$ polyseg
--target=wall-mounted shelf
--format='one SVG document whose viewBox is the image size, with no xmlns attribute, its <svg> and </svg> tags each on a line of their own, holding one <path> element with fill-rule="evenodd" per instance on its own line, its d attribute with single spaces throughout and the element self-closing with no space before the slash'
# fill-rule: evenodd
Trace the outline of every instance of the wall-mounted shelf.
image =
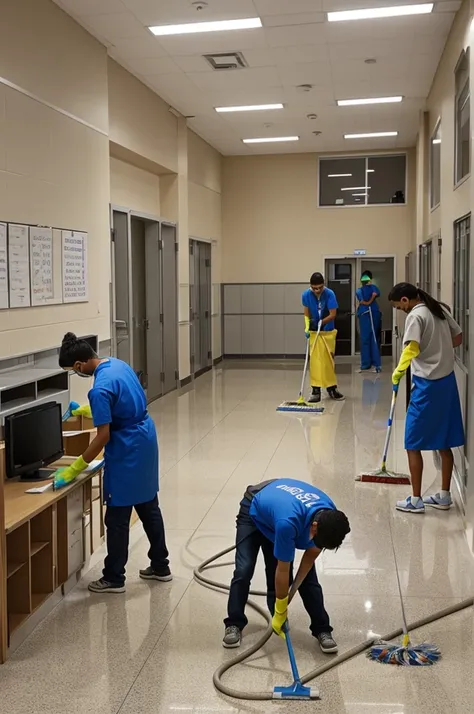
<svg viewBox="0 0 474 714">
<path fill-rule="evenodd" d="M 5 417 L 9 415 L 27 408 L 36 406 L 49 401 L 55 401 L 60 403 L 65 411 L 69 402 L 69 378 L 67 373 L 60 369 L 34 368 L 17 368 L 0 373 L 0 427 L 3 426 Z"/>
</svg>

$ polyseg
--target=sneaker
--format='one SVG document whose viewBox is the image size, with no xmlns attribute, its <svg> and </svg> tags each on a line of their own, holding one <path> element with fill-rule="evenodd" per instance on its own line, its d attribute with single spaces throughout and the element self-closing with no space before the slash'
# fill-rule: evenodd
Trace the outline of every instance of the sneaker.
<svg viewBox="0 0 474 714">
<path fill-rule="evenodd" d="M 423 502 L 426 506 L 430 506 L 437 509 L 442 510 L 449 510 L 452 505 L 452 501 L 451 494 L 443 495 L 439 492 L 437 493 L 423 498 Z"/>
<path fill-rule="evenodd" d="M 139 571 L 139 575 L 141 579 L 148 580 L 156 580 L 162 582 L 167 582 L 172 581 L 173 577 L 169 568 L 168 567 L 160 571 L 156 571 L 150 566 L 145 569 Z"/>
<path fill-rule="evenodd" d="M 226 627 L 224 636 L 223 641 L 223 647 L 229 649 L 236 648 L 240 647 L 242 638 L 242 634 L 240 630 L 237 626 L 230 626 Z"/>
<path fill-rule="evenodd" d="M 94 581 L 90 583 L 88 587 L 89 591 L 96 593 L 125 593 L 125 584 L 115 584 L 105 580 L 103 577 L 98 580 Z"/>
<path fill-rule="evenodd" d="M 400 511 L 408 512 L 413 513 L 425 513 L 425 508 L 422 498 L 410 496 L 405 499 L 401 501 L 397 501 L 396 505 L 396 509 Z"/>
<path fill-rule="evenodd" d="M 336 401 L 340 401 L 345 400 L 345 396 L 340 393 L 337 388 L 338 387 L 332 387 L 327 389 L 330 398 Z"/>
<path fill-rule="evenodd" d="M 338 646 L 331 633 L 329 632 L 323 632 L 319 634 L 317 636 L 322 653 L 336 653 L 338 650 Z"/>
<path fill-rule="evenodd" d="M 308 399 L 308 403 L 319 403 L 321 400 L 321 390 L 318 388 L 313 388 L 313 389 L 312 393 Z"/>
</svg>

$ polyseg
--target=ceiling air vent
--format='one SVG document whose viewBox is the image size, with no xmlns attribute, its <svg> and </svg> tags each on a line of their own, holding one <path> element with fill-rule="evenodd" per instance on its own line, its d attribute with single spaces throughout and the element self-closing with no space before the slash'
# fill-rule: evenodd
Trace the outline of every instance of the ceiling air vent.
<svg viewBox="0 0 474 714">
<path fill-rule="evenodd" d="M 205 54 L 203 56 L 214 70 L 220 71 L 225 70 L 231 70 L 242 69 L 248 67 L 246 60 L 241 52 L 227 52 L 229 53 Z"/>
</svg>

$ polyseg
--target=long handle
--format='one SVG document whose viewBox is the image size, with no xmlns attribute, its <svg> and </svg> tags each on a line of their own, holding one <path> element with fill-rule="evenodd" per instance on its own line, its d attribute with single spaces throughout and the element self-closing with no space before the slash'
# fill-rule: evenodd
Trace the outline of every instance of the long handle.
<svg viewBox="0 0 474 714">
<path fill-rule="evenodd" d="M 285 631 L 287 648 L 293 677 L 295 683 L 301 683 L 301 681 L 296 662 L 296 660 L 289 633 L 289 625 L 286 623 Z"/>
<path fill-rule="evenodd" d="M 398 385 L 394 385 L 393 389 L 391 405 L 387 428 L 384 448 L 382 460 L 382 470 L 385 470 L 388 451 L 391 435 L 391 431 L 392 427 L 397 395 L 398 393 Z"/>
<path fill-rule="evenodd" d="M 306 354 L 304 368 L 302 378 L 301 386 L 299 394 L 299 397 L 302 397 L 304 390 L 306 376 L 309 359 L 309 344 L 310 340 L 308 338 L 307 341 Z"/>
<path fill-rule="evenodd" d="M 371 324 L 372 333 L 373 335 L 374 341 L 378 349 L 378 344 L 377 340 L 374 326 L 373 317 L 371 309 L 371 306 L 369 306 L 369 312 Z"/>
</svg>

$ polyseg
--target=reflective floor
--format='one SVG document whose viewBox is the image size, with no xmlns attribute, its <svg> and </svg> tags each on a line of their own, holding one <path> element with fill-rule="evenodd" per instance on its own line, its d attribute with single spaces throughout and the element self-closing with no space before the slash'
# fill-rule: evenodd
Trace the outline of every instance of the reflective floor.
<svg viewBox="0 0 474 714">
<path fill-rule="evenodd" d="M 304 479 L 327 491 L 351 521 L 352 532 L 338 553 L 325 553 L 318 562 L 318 572 L 341 652 L 377 633 L 383 635 L 402 625 L 395 570 L 397 565 L 409 622 L 471 596 L 474 590 L 474 561 L 466 546 L 460 509 L 417 516 L 395 512 L 393 502 L 409 493 L 406 487 L 356 483 L 355 473 L 379 466 L 391 389 L 388 373 L 379 378 L 355 374 L 349 365 L 341 365 L 339 387 L 348 397 L 344 403 L 325 402 L 325 414 L 302 418 L 276 413 L 275 406 L 298 393 L 300 374 L 296 369 L 235 363 L 200 378 L 188 392 L 170 395 L 151 407 L 159 429 L 162 474 L 160 494 L 174 579 L 172 583 L 144 583 L 138 579 L 138 569 L 147 565 L 147 543 L 139 525 L 133 529 L 126 595 L 91 595 L 86 584 L 101 575 L 98 563 L 0 670 L 1 710 L 15 714 L 116 714 L 176 712 L 313 712 L 362 714 L 421 714 L 437 712 L 472 712 L 474 704 L 473 651 L 473 608 L 414 632 L 413 642 L 436 642 L 444 658 L 432 668 L 399 668 L 375 664 L 361 655 L 318 679 L 321 702 L 257 702 L 228 699 L 215 692 L 211 676 L 220 663 L 234 654 L 221 648 L 226 596 L 202 588 L 191 579 L 193 566 L 233 542 L 237 506 L 247 484 L 282 475 Z M 229 685 L 244 691 L 268 690 L 291 682 L 285 644 L 274 636 L 259 654 L 224 677 Z M 309 634 L 307 617 L 298 598 L 291 607 L 292 634 L 298 663 L 303 674 L 328 661 Z M 407 470 L 403 442 L 403 404 L 401 399 L 389 465 L 399 471 Z M 262 631 L 262 619 L 251 612 L 244 640 L 250 644 Z M 425 490 L 431 490 L 436 475 L 430 455 L 426 460 Z M 230 564 L 214 571 L 218 581 L 231 578 Z M 263 573 L 259 566 L 254 585 L 263 588 Z"/>
</svg>

